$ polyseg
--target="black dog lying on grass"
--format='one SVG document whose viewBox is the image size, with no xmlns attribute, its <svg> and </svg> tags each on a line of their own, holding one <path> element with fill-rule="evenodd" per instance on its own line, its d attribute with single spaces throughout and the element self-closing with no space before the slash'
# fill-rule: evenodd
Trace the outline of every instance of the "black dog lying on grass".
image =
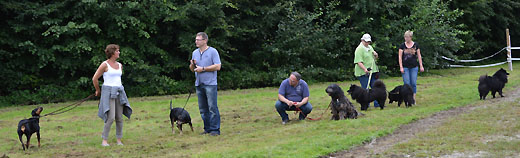
<svg viewBox="0 0 520 158">
<path fill-rule="evenodd" d="M 401 103 L 404 101 L 406 107 L 411 107 L 415 102 L 413 96 L 413 90 L 411 86 L 407 84 L 403 84 L 405 85 L 400 85 L 396 87 L 391 91 L 390 91 L 388 96 L 389 102 L 390 104 L 395 101 L 398 102 L 398 107 L 400 107 Z"/>
<path fill-rule="evenodd" d="M 387 97 L 386 88 L 385 84 L 380 80 L 378 80 L 374 82 L 374 86 L 369 90 L 363 88 L 359 86 L 355 85 L 352 84 L 347 92 L 351 95 L 352 99 L 354 99 L 359 103 L 361 104 L 361 110 L 367 110 L 370 102 L 377 100 L 379 104 L 381 110 L 384 109 L 385 102 Z"/>
<path fill-rule="evenodd" d="M 37 133 L 38 145 L 39 148 L 40 146 L 40 129 L 39 122 L 40 114 L 43 110 L 43 107 L 38 107 L 31 111 L 32 118 L 21 120 L 18 125 L 17 134 L 18 132 L 20 142 L 21 142 L 23 149 L 24 150 L 28 149 L 30 144 L 30 139 L 32 135 L 32 134 Z M 27 141 L 25 145 L 22 140 L 22 135 L 23 135 L 25 134 Z"/>
<path fill-rule="evenodd" d="M 176 122 L 178 128 L 181 134 L 182 134 L 182 124 L 189 124 L 191 128 L 192 132 L 194 131 L 192 126 L 191 119 L 190 115 L 189 114 L 185 109 L 181 108 L 172 108 L 172 101 L 170 101 L 170 117 L 171 123 L 172 133 L 175 134 L 174 126 L 174 122 Z"/>
<path fill-rule="evenodd" d="M 502 68 L 501 68 L 491 77 L 492 76 L 484 75 L 480 76 L 478 88 L 480 96 L 480 100 L 485 100 L 486 97 L 490 90 L 492 93 L 493 98 L 495 98 L 495 95 L 497 91 L 501 97 L 504 97 L 502 93 L 502 90 L 507 82 L 508 82 L 507 76 L 510 73 L 506 73 L 508 72 Z"/>
<path fill-rule="evenodd" d="M 355 119 L 358 117 L 358 113 L 354 106 L 353 105 L 344 94 L 344 93 L 340 87 L 336 84 L 331 84 L 325 90 L 331 98 L 330 106 L 332 111 L 332 115 L 331 120 L 336 120 L 351 119 Z"/>
</svg>

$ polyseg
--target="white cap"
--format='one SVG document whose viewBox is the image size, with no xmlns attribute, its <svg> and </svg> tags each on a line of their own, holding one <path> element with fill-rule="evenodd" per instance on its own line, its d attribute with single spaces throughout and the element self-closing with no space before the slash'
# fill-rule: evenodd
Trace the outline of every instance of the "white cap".
<svg viewBox="0 0 520 158">
<path fill-rule="evenodd" d="M 366 42 L 371 42 L 371 36 L 367 33 L 363 35 L 361 39 L 362 40 L 364 40 Z"/>
</svg>

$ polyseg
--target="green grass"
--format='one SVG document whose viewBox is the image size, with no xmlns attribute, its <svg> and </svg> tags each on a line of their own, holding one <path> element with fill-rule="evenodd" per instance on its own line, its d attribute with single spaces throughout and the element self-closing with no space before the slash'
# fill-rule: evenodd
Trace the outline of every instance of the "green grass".
<svg viewBox="0 0 520 158">
<path fill-rule="evenodd" d="M 19 120 L 30 116 L 30 111 L 37 106 L 12 107 L 0 109 L 0 155 L 5 154 L 10 157 L 64 157 L 68 156 L 85 157 L 104 157 L 108 156 L 137 157 L 183 157 L 187 156 L 198 157 L 313 157 L 350 148 L 372 139 L 392 133 L 399 126 L 430 115 L 436 112 L 477 102 L 479 97 L 477 92 L 478 76 L 495 72 L 499 67 L 492 68 L 435 70 L 419 77 L 418 82 L 417 106 L 411 108 L 397 107 L 396 103 L 387 105 L 386 110 L 369 109 L 364 117 L 354 120 L 330 121 L 330 112 L 326 112 L 323 119 L 318 121 L 294 121 L 287 125 L 281 125 L 281 120 L 274 108 L 277 94 L 277 87 L 239 90 L 219 91 L 219 109 L 221 113 L 221 136 L 215 137 L 197 135 L 202 131 L 202 121 L 198 112 L 197 97 L 192 97 L 186 107 L 193 119 L 195 132 L 185 131 L 183 135 L 172 135 L 169 120 L 169 96 L 130 98 L 130 102 L 134 112 L 130 120 L 125 119 L 123 140 L 125 146 L 100 147 L 103 121 L 97 117 L 97 101 L 85 102 L 79 107 L 65 114 L 47 117 L 40 120 L 42 136 L 42 147 L 29 149 L 36 152 L 23 152 L 16 133 L 16 126 Z M 323 90 L 331 83 L 318 83 L 310 85 L 310 101 L 314 108 L 309 117 L 318 117 L 327 107 L 330 99 Z M 520 74 L 510 72 L 510 81 L 506 86 L 506 91 L 518 86 Z M 402 82 L 402 78 L 397 77 L 383 79 L 389 91 Z M 62 103 L 50 105 L 39 105 L 45 108 L 43 113 L 52 111 L 70 103 Z M 174 106 L 182 107 L 187 95 L 181 95 L 174 98 Z M 339 82 L 345 92 L 349 84 L 359 84 L 359 81 Z M 115 126 L 111 132 L 109 143 L 115 144 Z M 291 120 L 298 117 L 289 112 Z M 520 64 L 514 64 L 516 70 L 520 69 Z M 36 144 L 35 135 L 30 144 Z M 359 110 L 359 104 L 351 100 L 355 105 Z"/>
<path fill-rule="evenodd" d="M 429 131 L 416 134 L 416 138 L 404 143 L 397 144 L 383 154 L 378 155 L 382 157 L 389 157 L 392 155 L 409 155 L 413 157 L 437 157 L 447 155 L 459 155 L 459 157 L 468 157 L 472 156 L 483 157 L 517 157 L 520 153 L 520 125 L 518 121 L 520 117 L 520 98 L 519 98 L 497 104 L 477 105 L 480 107 L 475 110 L 449 119 L 440 126 Z"/>
</svg>

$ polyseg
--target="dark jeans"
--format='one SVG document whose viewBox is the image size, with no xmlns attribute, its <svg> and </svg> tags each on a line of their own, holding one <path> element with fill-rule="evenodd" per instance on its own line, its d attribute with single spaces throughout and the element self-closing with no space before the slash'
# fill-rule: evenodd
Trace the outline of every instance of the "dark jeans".
<svg viewBox="0 0 520 158">
<path fill-rule="evenodd" d="M 215 85 L 200 85 L 196 87 L 196 92 L 198 97 L 199 109 L 202 119 L 204 123 L 204 128 L 205 132 L 209 133 L 213 133 L 220 134 L 220 117 L 219 110 L 217 104 L 217 86 Z"/>
<path fill-rule="evenodd" d="M 289 107 L 287 104 L 278 100 L 277 100 L 275 104 L 275 107 L 282 119 L 282 121 L 286 121 L 289 120 L 288 115 L 286 112 L 287 111 L 296 111 L 296 107 L 294 106 Z M 312 111 L 312 106 L 309 101 L 307 103 L 303 105 L 299 108 L 304 114 L 300 113 L 299 115 L 299 119 L 302 120 L 304 120 L 307 115 Z"/>
<path fill-rule="evenodd" d="M 360 82 L 361 86 L 361 87 L 366 89 L 367 87 L 368 82 L 369 78 L 369 76 L 368 75 L 364 75 L 359 77 L 358 78 Z M 370 87 L 373 87 L 374 82 L 377 80 L 374 75 L 373 73 L 372 76 L 370 83 Z M 379 107 L 379 103 L 376 101 L 374 101 L 374 107 Z"/>
</svg>

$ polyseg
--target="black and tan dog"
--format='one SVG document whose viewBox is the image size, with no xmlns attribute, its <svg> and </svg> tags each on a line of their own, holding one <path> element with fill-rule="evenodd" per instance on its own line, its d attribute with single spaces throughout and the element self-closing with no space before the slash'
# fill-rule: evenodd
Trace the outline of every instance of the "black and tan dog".
<svg viewBox="0 0 520 158">
<path fill-rule="evenodd" d="M 372 89 L 368 90 L 356 85 L 352 84 L 350 88 L 347 92 L 351 95 L 352 99 L 356 100 L 357 102 L 361 104 L 361 110 L 367 110 L 370 102 L 372 102 L 375 100 L 377 100 L 379 104 L 380 110 L 384 109 L 385 105 L 386 97 L 387 99 L 386 87 L 384 83 L 380 80 L 376 80 Z"/>
<path fill-rule="evenodd" d="M 32 134 L 37 133 L 38 145 L 39 148 L 40 146 L 40 129 L 39 122 L 40 114 L 43 110 L 43 107 L 38 107 L 31 111 L 32 118 L 21 120 L 18 125 L 17 134 L 18 132 L 20 142 L 22 143 L 23 150 L 28 149 L 30 144 L 30 139 L 32 135 Z M 27 140 L 26 144 L 23 143 L 22 139 L 22 135 L 24 135 L 25 133 Z"/>
<path fill-rule="evenodd" d="M 172 108 L 172 101 L 170 101 L 170 117 L 171 123 L 172 133 L 175 134 L 174 123 L 176 123 L 179 130 L 182 135 L 182 124 L 189 124 L 192 131 L 192 132 L 194 131 L 192 126 L 191 119 L 190 115 L 189 114 L 185 109 L 181 108 Z"/>
<path fill-rule="evenodd" d="M 332 111 L 332 115 L 331 120 L 336 120 L 351 119 L 355 119 L 357 118 L 359 114 L 353 105 L 344 94 L 344 93 L 340 87 L 336 84 L 331 84 L 325 90 L 331 98 L 330 106 Z"/>
</svg>

